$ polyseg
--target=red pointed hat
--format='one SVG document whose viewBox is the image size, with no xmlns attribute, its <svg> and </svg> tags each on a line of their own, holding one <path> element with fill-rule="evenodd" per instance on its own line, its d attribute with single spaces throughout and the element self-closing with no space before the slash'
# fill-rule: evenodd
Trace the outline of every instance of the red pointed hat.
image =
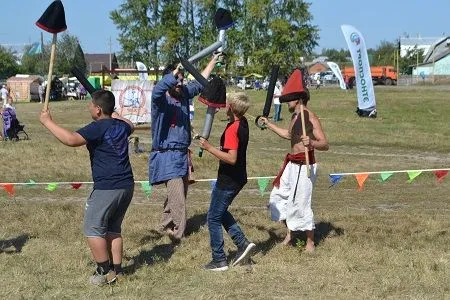
<svg viewBox="0 0 450 300">
<path fill-rule="evenodd" d="M 281 103 L 288 102 L 296 100 L 309 100 L 309 94 L 308 90 L 304 88 L 303 83 L 303 78 L 302 73 L 299 69 L 295 69 L 287 81 L 282 91 L 282 95 L 279 99 Z"/>
</svg>

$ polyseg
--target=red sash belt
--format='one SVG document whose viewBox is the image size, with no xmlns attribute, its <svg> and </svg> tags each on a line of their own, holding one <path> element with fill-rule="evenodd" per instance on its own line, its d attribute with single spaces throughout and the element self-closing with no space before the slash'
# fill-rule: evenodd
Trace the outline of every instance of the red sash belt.
<svg viewBox="0 0 450 300">
<path fill-rule="evenodd" d="M 297 164 L 302 165 L 306 163 L 305 154 L 304 152 L 300 152 L 302 153 L 292 154 L 288 153 L 285 158 L 283 164 L 283 165 L 273 183 L 273 186 L 279 187 L 281 177 L 288 162 L 291 162 Z M 309 163 L 314 165 L 315 161 L 314 150 L 310 150 L 308 153 L 309 153 Z"/>
</svg>

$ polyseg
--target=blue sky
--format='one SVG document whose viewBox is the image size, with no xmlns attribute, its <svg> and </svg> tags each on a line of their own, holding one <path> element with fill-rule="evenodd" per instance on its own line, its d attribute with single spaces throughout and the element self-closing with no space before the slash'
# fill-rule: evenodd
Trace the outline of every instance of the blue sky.
<svg viewBox="0 0 450 300">
<path fill-rule="evenodd" d="M 444 0 L 343 0 L 309 0 L 312 2 L 311 11 L 314 17 L 313 24 L 320 26 L 320 38 L 318 50 L 322 48 L 346 48 L 345 41 L 340 28 L 340 24 L 350 24 L 359 29 L 364 36 L 368 47 L 374 47 L 383 40 L 392 41 L 405 33 L 415 36 L 419 33 L 422 37 L 450 35 L 450 0 Z M 109 52 L 109 41 L 111 36 L 113 51 L 120 51 L 120 46 L 115 37 L 119 34 L 109 17 L 109 11 L 118 8 L 123 0 L 63 0 L 69 33 L 78 36 L 86 53 L 92 53 Z M 31 43 L 39 40 L 41 30 L 34 25 L 52 0 L 13 0 L 11 1 L 2 1 L 0 24 L 0 44 L 22 44 Z M 44 32 L 44 40 L 51 41 L 51 34 Z"/>
</svg>

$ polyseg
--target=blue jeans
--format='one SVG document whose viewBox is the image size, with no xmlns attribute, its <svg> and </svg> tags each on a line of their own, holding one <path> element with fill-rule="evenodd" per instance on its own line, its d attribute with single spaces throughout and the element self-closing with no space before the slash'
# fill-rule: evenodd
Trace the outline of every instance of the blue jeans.
<svg viewBox="0 0 450 300">
<path fill-rule="evenodd" d="M 273 120 L 276 122 L 281 120 L 281 104 L 274 104 L 275 108 L 274 116 Z"/>
<path fill-rule="evenodd" d="M 210 244 L 212 251 L 212 260 L 215 262 L 219 262 L 226 261 L 226 256 L 224 250 L 224 242 L 222 229 L 222 225 L 230 236 L 236 246 L 239 248 L 243 247 L 247 241 L 243 232 L 231 214 L 227 209 L 241 189 L 234 190 L 234 189 L 229 190 L 221 189 L 215 187 L 212 192 L 210 206 L 208 212 L 207 219 L 210 236 Z"/>
</svg>

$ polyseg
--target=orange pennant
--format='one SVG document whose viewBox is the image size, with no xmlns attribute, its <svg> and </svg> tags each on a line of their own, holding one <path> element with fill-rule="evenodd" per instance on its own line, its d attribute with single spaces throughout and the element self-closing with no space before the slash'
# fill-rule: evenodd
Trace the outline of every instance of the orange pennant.
<svg viewBox="0 0 450 300">
<path fill-rule="evenodd" d="M 365 182 L 367 179 L 369 175 L 369 174 L 362 173 L 360 174 L 355 174 L 355 176 L 357 180 L 359 186 L 358 191 L 361 191 L 363 187 Z"/>
<path fill-rule="evenodd" d="M 14 186 L 13 184 L 3 184 L 3 188 L 10 196 L 14 196 L 15 195 L 15 191 Z"/>
</svg>

